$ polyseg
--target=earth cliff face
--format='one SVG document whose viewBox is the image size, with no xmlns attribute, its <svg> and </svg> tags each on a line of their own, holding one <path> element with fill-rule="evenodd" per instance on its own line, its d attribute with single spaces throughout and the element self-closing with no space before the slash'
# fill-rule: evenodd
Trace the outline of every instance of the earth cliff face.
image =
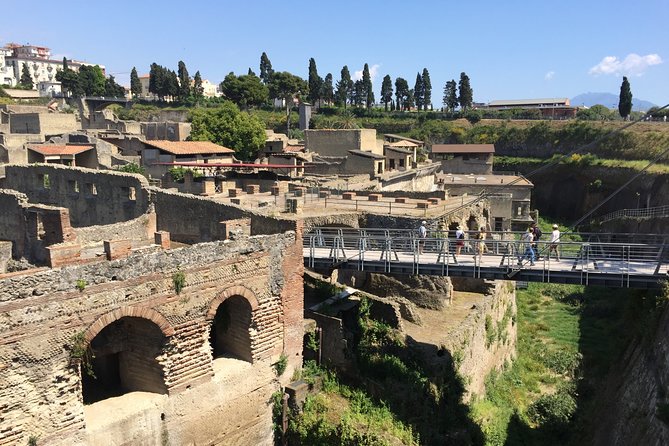
<svg viewBox="0 0 669 446">
<path fill-rule="evenodd" d="M 657 446 L 669 444 L 669 396 L 667 392 L 669 385 L 669 311 L 666 307 L 654 336 L 647 342 L 636 343 L 630 347 L 627 353 L 620 361 L 620 369 L 609 378 L 598 402 L 596 413 L 601 415 L 592 424 L 596 427 L 592 444 L 599 446 L 618 445 L 640 445 Z"/>
<path fill-rule="evenodd" d="M 539 166 L 535 164 L 506 165 L 495 163 L 495 170 L 518 170 L 534 184 L 532 195 L 532 207 L 539 210 L 542 215 L 554 216 L 566 220 L 574 220 L 583 216 L 631 178 L 639 172 L 634 169 L 610 168 L 599 166 L 556 165 L 536 174 L 529 174 Z M 659 206 L 666 204 L 666 198 L 669 193 L 669 175 L 643 174 L 597 211 L 596 216 L 621 209 L 632 209 Z"/>
</svg>

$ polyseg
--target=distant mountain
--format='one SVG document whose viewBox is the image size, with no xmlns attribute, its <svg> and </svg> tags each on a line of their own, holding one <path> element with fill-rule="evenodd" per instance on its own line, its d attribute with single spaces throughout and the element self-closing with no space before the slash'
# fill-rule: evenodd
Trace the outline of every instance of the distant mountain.
<svg viewBox="0 0 669 446">
<path fill-rule="evenodd" d="M 605 93 L 585 93 L 576 96 L 570 100 L 571 106 L 579 106 L 584 105 L 588 107 L 599 104 L 613 109 L 617 109 L 619 97 L 617 94 Z M 633 97 L 633 111 L 645 111 L 657 105 L 647 101 L 638 99 Z"/>
</svg>

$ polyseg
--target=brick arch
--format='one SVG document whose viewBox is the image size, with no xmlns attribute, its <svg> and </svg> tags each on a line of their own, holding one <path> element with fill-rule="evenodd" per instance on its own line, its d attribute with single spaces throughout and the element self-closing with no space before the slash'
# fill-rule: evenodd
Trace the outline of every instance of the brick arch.
<svg viewBox="0 0 669 446">
<path fill-rule="evenodd" d="M 142 307 L 133 307 L 125 306 L 116 309 L 101 316 L 85 331 L 85 340 L 90 343 L 95 337 L 99 333 L 107 326 L 116 321 L 124 317 L 133 317 L 145 319 L 150 321 L 157 325 L 163 334 L 168 337 L 173 335 L 175 331 L 169 321 L 160 313 L 150 308 Z"/>
<path fill-rule="evenodd" d="M 258 308 L 259 304 L 254 292 L 243 286 L 237 285 L 226 289 L 214 298 L 211 302 L 207 313 L 205 319 L 209 321 L 213 320 L 220 304 L 228 298 L 234 296 L 240 296 L 246 299 L 250 305 L 252 314 Z"/>
</svg>

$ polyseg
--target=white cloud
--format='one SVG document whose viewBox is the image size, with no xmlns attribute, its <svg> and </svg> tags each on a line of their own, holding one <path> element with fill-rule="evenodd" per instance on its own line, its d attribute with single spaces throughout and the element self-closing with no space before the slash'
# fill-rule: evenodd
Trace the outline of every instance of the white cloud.
<svg viewBox="0 0 669 446">
<path fill-rule="evenodd" d="M 375 64 L 370 67 L 369 66 L 370 77 L 372 81 L 373 83 L 377 77 L 378 71 L 381 65 L 379 64 Z M 362 69 L 358 71 L 355 71 L 352 77 L 354 81 L 362 79 L 362 77 L 363 69 Z"/>
<path fill-rule="evenodd" d="M 615 56 L 607 56 L 603 58 L 601 62 L 596 65 L 589 70 L 589 74 L 596 76 L 601 75 L 622 75 L 639 76 L 643 75 L 650 66 L 657 65 L 663 63 L 661 57 L 657 54 L 651 54 L 642 56 L 632 53 L 626 56 L 624 60 L 620 60 Z"/>
<path fill-rule="evenodd" d="M 544 77 L 545 80 L 548 81 L 552 80 L 554 77 L 555 73 L 554 71 L 550 71 L 546 73 Z"/>
</svg>

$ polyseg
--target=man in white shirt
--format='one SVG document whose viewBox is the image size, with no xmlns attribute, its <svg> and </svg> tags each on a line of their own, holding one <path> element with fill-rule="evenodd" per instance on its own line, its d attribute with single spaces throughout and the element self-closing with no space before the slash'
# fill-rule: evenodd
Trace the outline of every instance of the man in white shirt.
<svg viewBox="0 0 669 446">
<path fill-rule="evenodd" d="M 418 230 L 419 239 L 418 244 L 418 251 L 420 255 L 421 253 L 422 255 L 425 242 L 425 240 L 427 236 L 426 221 L 422 221 L 420 226 Z"/>
</svg>

